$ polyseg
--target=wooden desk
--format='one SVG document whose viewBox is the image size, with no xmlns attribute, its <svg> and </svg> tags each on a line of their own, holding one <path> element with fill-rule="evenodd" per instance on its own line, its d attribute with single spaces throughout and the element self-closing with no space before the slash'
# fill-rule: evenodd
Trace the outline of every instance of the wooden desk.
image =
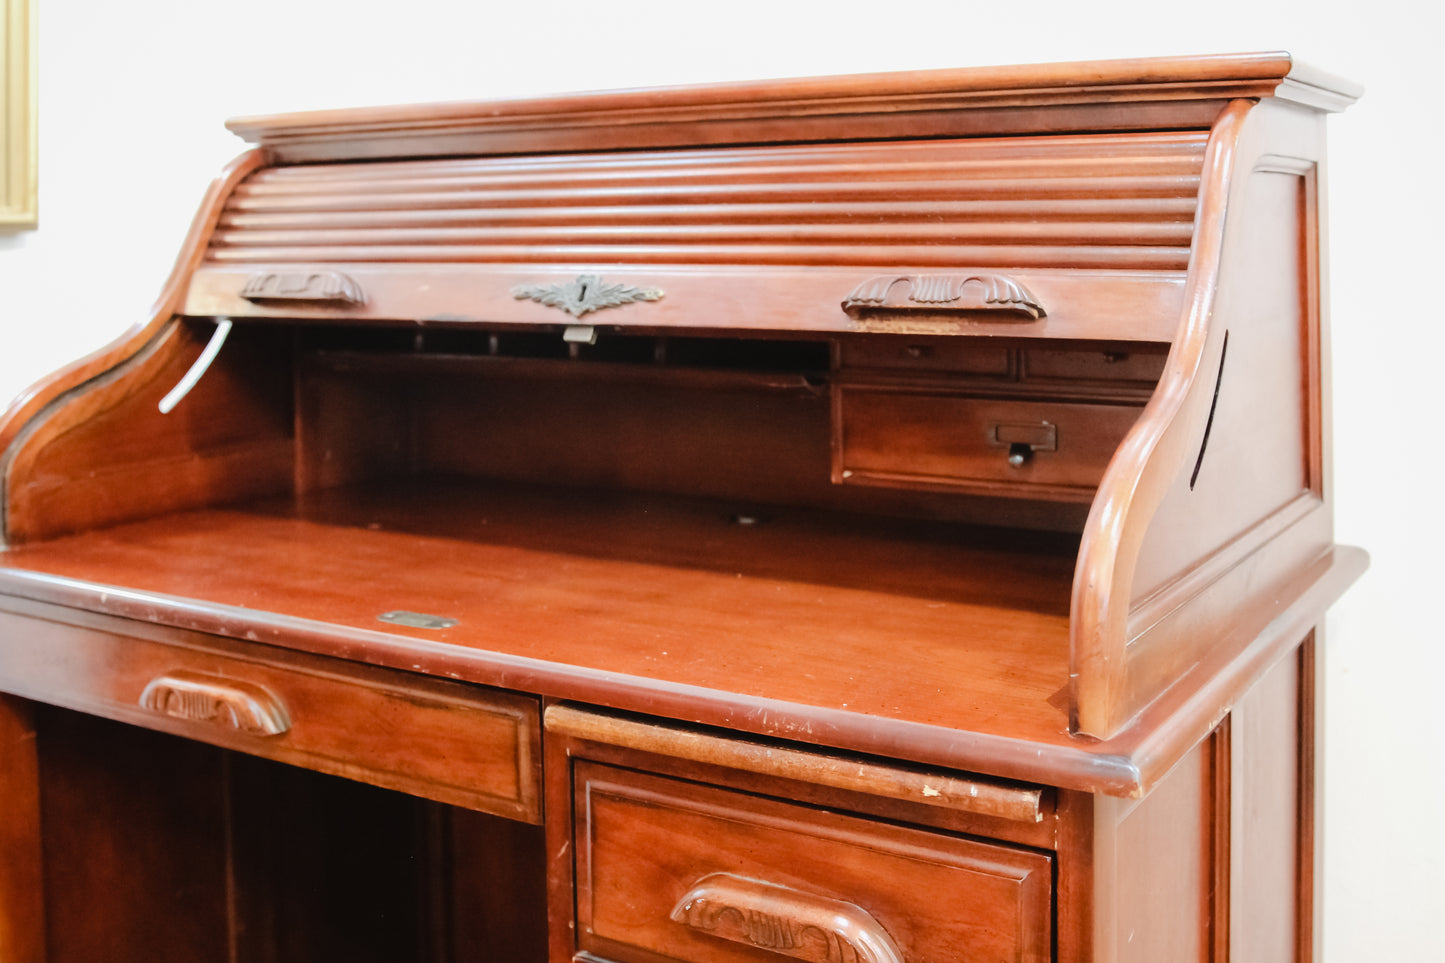
<svg viewBox="0 0 1445 963">
<path fill-rule="evenodd" d="M 0 562 L 0 960 L 816 961 L 825 962 L 1307 960 L 1315 956 L 1319 619 L 1366 562 L 1332 540 L 1320 183 L 1324 112 L 1344 108 L 1359 90 L 1275 54 L 842 78 L 253 118 L 230 126 L 256 145 L 216 181 L 150 322 L 30 391 L 0 423 L 5 546 Z"/>
</svg>

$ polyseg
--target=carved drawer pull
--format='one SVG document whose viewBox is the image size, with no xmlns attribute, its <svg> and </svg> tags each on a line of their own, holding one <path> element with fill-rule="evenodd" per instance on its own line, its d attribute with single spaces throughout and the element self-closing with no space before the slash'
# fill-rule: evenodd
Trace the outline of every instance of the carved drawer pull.
<svg viewBox="0 0 1445 963">
<path fill-rule="evenodd" d="M 214 678 L 181 670 L 157 677 L 146 686 L 140 698 L 140 704 L 147 709 L 172 717 L 195 722 L 208 723 L 257 735 L 274 736 L 287 732 L 292 723 L 284 705 L 274 694 L 259 686 L 248 683 Z"/>
<path fill-rule="evenodd" d="M 242 298 L 252 301 L 313 301 L 363 304 L 366 298 L 361 286 L 345 273 L 329 272 L 264 272 L 250 275 L 240 294 Z"/>
<path fill-rule="evenodd" d="M 671 919 L 707 934 L 812 963 L 904 963 L 904 957 L 880 924 L 856 904 L 813 895 L 775 884 L 719 872 L 700 879 L 672 910 Z"/>
<path fill-rule="evenodd" d="M 1020 314 L 1035 321 L 1046 314 L 1042 305 L 1022 283 L 1011 277 L 995 274 L 968 274 L 970 275 L 878 276 L 859 284 L 842 303 L 843 310 L 854 319 L 873 314 L 924 313 L 1002 312 Z"/>
</svg>

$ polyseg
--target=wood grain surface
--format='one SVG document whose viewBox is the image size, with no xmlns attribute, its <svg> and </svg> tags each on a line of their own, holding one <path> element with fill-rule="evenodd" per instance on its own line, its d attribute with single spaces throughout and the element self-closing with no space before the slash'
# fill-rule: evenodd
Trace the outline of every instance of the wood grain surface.
<svg viewBox="0 0 1445 963">
<path fill-rule="evenodd" d="M 1322 116 L 1352 103 L 1359 87 L 1269 53 L 823 78 L 237 119 L 230 128 L 255 143 L 210 189 L 155 309 L 115 344 L 40 383 L 0 417 L 0 955 L 25 963 L 106 959 L 521 961 L 563 963 L 1012 960 L 1016 963 L 1308 959 L 1318 946 L 1319 621 L 1367 559 L 1332 542 Z M 163 415 L 157 405 L 231 317 L 232 340 L 183 404 Z"/>
</svg>

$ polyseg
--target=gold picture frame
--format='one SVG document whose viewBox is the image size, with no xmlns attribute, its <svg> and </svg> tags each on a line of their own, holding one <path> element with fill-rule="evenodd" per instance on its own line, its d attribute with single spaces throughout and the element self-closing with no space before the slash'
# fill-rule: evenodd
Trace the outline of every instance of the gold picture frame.
<svg viewBox="0 0 1445 963">
<path fill-rule="evenodd" d="M 35 11 L 34 0 L 0 0 L 0 231 L 36 227 L 38 192 L 36 49 Z"/>
</svg>

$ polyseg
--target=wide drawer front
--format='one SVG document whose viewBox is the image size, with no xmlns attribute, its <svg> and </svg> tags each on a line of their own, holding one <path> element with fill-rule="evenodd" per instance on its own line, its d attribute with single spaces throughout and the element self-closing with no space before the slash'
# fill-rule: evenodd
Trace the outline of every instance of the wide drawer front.
<svg viewBox="0 0 1445 963">
<path fill-rule="evenodd" d="M 708 786 L 579 761 L 576 772 L 578 959 L 646 963 L 663 960 L 693 963 L 739 963 L 793 959 L 823 963 L 957 963 L 961 961 L 1045 961 L 1051 953 L 1051 859 L 1045 854 L 852 817 Z"/>
<path fill-rule="evenodd" d="M 1142 409 L 1134 405 L 981 398 L 915 389 L 838 386 L 834 477 L 836 482 L 969 491 L 1007 496 L 1091 499 L 1107 465 Z"/>
<path fill-rule="evenodd" d="M 461 806 L 539 823 L 539 715 L 536 701 L 513 694 L 181 632 L 134 625 L 136 634 L 166 633 L 165 641 L 124 633 L 125 620 L 80 614 L 87 621 L 103 620 L 105 629 L 0 611 L 0 690 Z"/>
</svg>

